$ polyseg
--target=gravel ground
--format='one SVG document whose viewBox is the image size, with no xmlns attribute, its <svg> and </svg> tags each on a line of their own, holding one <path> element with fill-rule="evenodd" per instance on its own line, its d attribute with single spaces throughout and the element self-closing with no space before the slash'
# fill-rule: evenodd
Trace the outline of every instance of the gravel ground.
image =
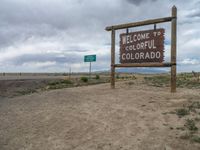
<svg viewBox="0 0 200 150">
<path fill-rule="evenodd" d="M 178 89 L 176 94 L 171 94 L 169 88 L 163 88 L 148 86 L 132 80 L 127 82 L 118 82 L 114 90 L 110 89 L 110 84 L 104 84 L 55 90 L 36 93 L 13 98 L 0 98 L 0 150 L 88 150 L 174 150 L 200 150 L 200 144 L 178 138 L 185 132 L 171 128 L 183 125 L 183 120 L 176 115 L 166 113 L 182 106 L 192 100 L 199 100 L 200 94 L 198 90 L 183 89 Z"/>
</svg>

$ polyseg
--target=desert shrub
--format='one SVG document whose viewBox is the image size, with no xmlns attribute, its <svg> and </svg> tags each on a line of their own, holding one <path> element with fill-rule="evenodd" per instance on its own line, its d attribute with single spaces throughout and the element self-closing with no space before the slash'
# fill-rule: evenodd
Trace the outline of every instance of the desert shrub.
<svg viewBox="0 0 200 150">
<path fill-rule="evenodd" d="M 52 86 L 56 85 L 60 83 L 59 81 L 54 81 L 47 84 L 51 86 Z"/>
<path fill-rule="evenodd" d="M 60 83 L 63 84 L 71 84 L 74 83 L 70 80 L 61 80 Z"/>
<path fill-rule="evenodd" d="M 100 79 L 100 75 L 97 74 L 95 78 L 95 79 L 99 80 L 97 79 Z"/>
<path fill-rule="evenodd" d="M 118 73 L 116 76 L 116 79 L 119 79 L 120 78 Z"/>
<path fill-rule="evenodd" d="M 192 78 L 194 78 L 194 75 L 191 73 L 180 73 L 182 74 L 177 74 L 177 78 L 176 83 L 177 87 L 183 88 L 184 87 L 191 88 L 200 89 L 200 82 L 198 82 Z M 169 86 L 170 76 L 168 75 L 158 75 L 160 76 L 144 77 L 145 82 L 150 85 L 161 87 L 165 86 Z"/>
<path fill-rule="evenodd" d="M 133 80 L 137 79 L 136 76 L 132 75 L 132 79 L 135 79 Z"/>
<path fill-rule="evenodd" d="M 65 73 L 62 73 L 63 76 L 67 76 L 69 74 Z"/>
<path fill-rule="evenodd" d="M 196 135 L 194 136 L 193 136 L 191 140 L 194 142 L 200 143 L 200 137 Z"/>
<path fill-rule="evenodd" d="M 145 82 L 151 85 L 159 87 L 168 86 L 169 86 L 170 77 L 168 76 L 154 76 L 152 77 L 144 77 Z"/>
<path fill-rule="evenodd" d="M 190 105 L 187 107 L 191 110 L 196 109 L 200 109 L 200 102 L 196 101 L 194 102 Z"/>
<path fill-rule="evenodd" d="M 49 85 L 47 86 L 48 88 L 46 89 L 59 89 L 69 87 L 74 83 L 70 80 L 60 80 L 58 81 L 53 81 L 47 84 Z"/>
<path fill-rule="evenodd" d="M 180 117 L 182 117 L 189 114 L 189 110 L 188 110 L 185 108 L 181 108 L 176 110 L 176 114 Z"/>
<path fill-rule="evenodd" d="M 81 81 L 86 82 L 88 82 L 88 77 L 81 77 Z"/>
<path fill-rule="evenodd" d="M 190 131 L 197 131 L 198 129 L 195 124 L 195 121 L 191 119 L 187 119 L 185 125 L 183 126 L 187 127 Z"/>
</svg>

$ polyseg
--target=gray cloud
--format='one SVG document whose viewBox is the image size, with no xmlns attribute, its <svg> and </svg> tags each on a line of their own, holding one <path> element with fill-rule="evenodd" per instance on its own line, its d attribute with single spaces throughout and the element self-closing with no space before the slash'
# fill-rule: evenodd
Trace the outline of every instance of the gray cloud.
<svg viewBox="0 0 200 150">
<path fill-rule="evenodd" d="M 99 31 L 104 31 L 104 27 L 109 24 L 109 20 L 114 20 L 113 15 L 121 16 L 121 11 L 119 11 L 118 6 L 107 6 L 106 3 L 99 3 L 99 5 L 92 1 L 93 2 L 75 0 L 71 1 L 58 1 L 54 0 L 47 3 L 47 1 L 41 1 L 37 2 L 33 0 L 27 1 L 23 0 L 19 1 L 3 0 L 1 1 L 0 10 L 0 49 L 17 43 L 23 43 L 32 37 L 40 39 L 47 39 L 52 37 L 59 38 L 64 35 L 65 40 L 67 36 L 75 38 L 87 39 L 90 40 L 89 38 L 93 39 L 90 35 L 94 34 L 99 35 Z M 104 11 L 101 10 L 104 9 Z"/>
<path fill-rule="evenodd" d="M 192 17 L 198 17 L 199 19 L 200 15 L 200 10 L 197 11 L 192 13 L 186 16 L 189 18 Z"/>
<path fill-rule="evenodd" d="M 95 67 L 99 69 L 104 66 L 109 67 L 110 59 L 110 33 L 105 31 L 105 27 L 110 25 L 137 21 L 150 18 L 163 17 L 170 15 L 170 8 L 175 4 L 178 8 L 178 13 L 184 11 L 191 16 L 198 19 L 191 19 L 187 22 L 192 24 L 191 25 L 181 24 L 179 30 L 182 32 L 187 30 L 193 27 L 197 28 L 198 25 L 194 26 L 194 24 L 198 24 L 199 11 L 188 13 L 193 8 L 198 8 L 193 0 L 189 2 L 175 1 L 139 0 L 104 0 L 100 1 L 96 0 L 53 0 L 49 1 L 45 0 L 1 0 L 0 11 L 0 54 L 2 58 L 0 58 L 0 63 L 13 65 L 9 68 L 13 66 L 23 70 L 22 65 L 27 62 L 56 62 L 57 67 L 62 69 L 62 64 L 83 62 L 83 55 L 92 53 L 97 54 L 97 58 L 98 62 Z M 182 15 L 178 19 L 179 24 L 183 19 Z M 183 36 L 179 36 L 179 41 L 184 41 Z M 118 31 L 116 36 L 116 46 L 118 43 Z M 186 57 L 181 51 L 180 53 L 182 57 Z M 192 37 L 198 38 L 200 36 L 197 35 Z M 43 54 L 46 49 L 49 52 Z M 0 66 L 0 70 L 3 70 L 3 66 Z M 137 28 L 133 30 L 139 30 L 142 28 Z M 187 21 L 189 16 L 185 16 Z M 158 26 L 163 27 L 162 24 Z M 53 52 L 55 49 L 56 53 Z"/>
<path fill-rule="evenodd" d="M 48 61 L 55 62 L 59 64 L 66 63 L 76 63 L 81 61 L 79 60 L 83 60 L 83 56 L 76 54 L 70 53 L 66 55 L 62 54 L 62 56 L 57 55 L 52 53 L 48 54 L 43 55 L 45 54 L 41 55 L 43 54 L 28 55 L 28 54 L 20 56 L 21 57 L 17 57 L 11 61 L 16 65 L 21 65 L 27 62 L 44 62 Z"/>
<path fill-rule="evenodd" d="M 56 62 L 58 64 L 68 64 L 79 63 L 83 62 L 84 56 L 86 54 L 82 54 L 75 52 L 61 53 L 57 54 L 53 53 L 41 54 L 29 54 L 21 55 L 20 57 L 16 57 L 13 59 L 12 60 L 13 65 L 18 66 L 25 64 L 23 63 L 36 62 Z M 97 56 L 97 61 L 100 62 L 106 62 L 110 61 L 110 56 L 106 55 L 99 55 L 101 56 Z"/>
</svg>

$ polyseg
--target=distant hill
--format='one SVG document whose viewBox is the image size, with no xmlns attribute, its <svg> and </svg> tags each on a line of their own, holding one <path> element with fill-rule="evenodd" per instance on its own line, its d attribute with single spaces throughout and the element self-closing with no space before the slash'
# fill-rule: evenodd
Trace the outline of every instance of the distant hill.
<svg viewBox="0 0 200 150">
<path fill-rule="evenodd" d="M 169 71 L 169 69 L 165 68 L 116 68 L 116 72 L 119 73 L 133 73 L 148 74 L 155 74 L 168 73 Z M 109 70 L 104 70 L 100 71 L 94 71 L 97 73 L 108 73 L 111 71 Z"/>
<path fill-rule="evenodd" d="M 116 72 L 121 73 L 134 73 L 149 74 L 153 74 L 164 73 L 168 73 L 169 72 L 168 69 L 164 68 L 165 69 L 161 68 L 118 68 L 117 67 Z"/>
</svg>

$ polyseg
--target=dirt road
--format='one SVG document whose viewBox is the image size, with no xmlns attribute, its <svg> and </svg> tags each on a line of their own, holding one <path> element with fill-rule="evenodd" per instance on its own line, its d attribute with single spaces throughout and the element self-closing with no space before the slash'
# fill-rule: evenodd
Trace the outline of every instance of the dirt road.
<svg viewBox="0 0 200 150">
<path fill-rule="evenodd" d="M 163 88 L 153 87 L 129 81 L 130 82 L 118 82 L 115 90 L 111 90 L 109 84 L 105 84 L 55 90 L 32 94 L 14 98 L 6 98 L 0 100 L 0 149 L 3 150 L 75 150 L 161 150 L 200 150 L 200 144 L 178 138 L 186 131 L 175 130 L 175 128 L 182 125 L 183 119 L 174 114 L 166 113 L 173 111 L 192 100 L 200 100 L 200 91 L 181 88 L 176 94 L 171 94 L 168 88 Z"/>
</svg>

